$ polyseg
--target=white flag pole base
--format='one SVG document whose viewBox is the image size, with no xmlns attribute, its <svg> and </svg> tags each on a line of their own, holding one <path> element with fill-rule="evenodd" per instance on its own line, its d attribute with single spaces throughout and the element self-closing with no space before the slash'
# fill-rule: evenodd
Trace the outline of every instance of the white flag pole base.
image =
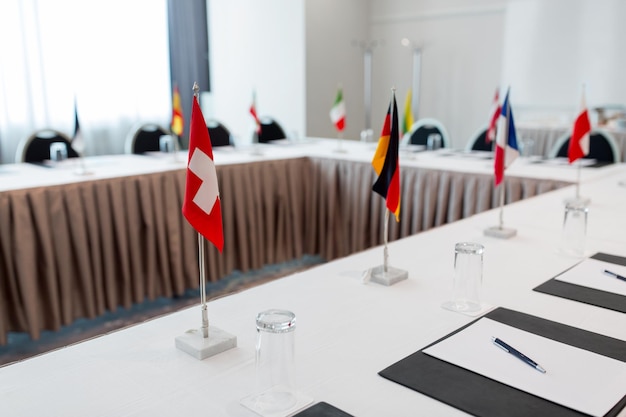
<svg viewBox="0 0 626 417">
<path fill-rule="evenodd" d="M 94 173 L 88 170 L 87 170 L 83 156 L 79 156 L 77 159 L 78 166 L 77 167 L 74 171 L 75 175 L 83 176 L 92 175 Z"/>
<path fill-rule="evenodd" d="M 500 226 L 494 226 L 484 230 L 484 235 L 487 236 L 503 239 L 508 239 L 514 237 L 517 233 L 516 229 L 502 227 Z"/>
<path fill-rule="evenodd" d="M 343 148 L 343 136 L 342 132 L 338 132 L 337 139 L 338 139 L 337 143 L 337 147 L 335 148 L 334 152 L 339 153 L 347 153 L 347 150 Z"/>
<path fill-rule="evenodd" d="M 388 266 L 385 272 L 384 264 L 376 267 L 372 268 L 371 272 L 370 281 L 373 282 L 384 285 L 389 286 L 408 278 L 408 273 L 407 271 Z"/>
<path fill-rule="evenodd" d="M 209 326 L 209 338 L 204 338 L 201 329 L 193 329 L 189 330 L 182 335 L 176 337 L 175 344 L 177 348 L 200 360 L 213 356 L 237 346 L 237 337 L 215 327 Z"/>
<path fill-rule="evenodd" d="M 567 204 L 580 206 L 587 206 L 591 203 L 591 199 L 587 197 L 579 196 L 576 196 L 564 199 L 564 202 L 567 206 Z"/>
<path fill-rule="evenodd" d="M 86 176 L 93 175 L 94 173 L 94 172 L 82 169 L 77 169 L 79 170 L 74 171 L 75 175 L 82 176 Z"/>
</svg>

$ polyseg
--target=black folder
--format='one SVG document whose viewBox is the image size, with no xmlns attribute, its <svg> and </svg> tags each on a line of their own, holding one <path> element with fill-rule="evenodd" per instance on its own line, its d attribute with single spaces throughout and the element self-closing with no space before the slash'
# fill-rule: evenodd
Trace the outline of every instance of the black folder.
<svg viewBox="0 0 626 417">
<path fill-rule="evenodd" d="M 318 402 L 312 406 L 294 415 L 293 417 L 353 417 L 353 416 L 343 411 L 328 403 L 324 402 Z"/>
<path fill-rule="evenodd" d="M 570 283 L 557 280 L 555 277 L 536 287 L 534 291 L 540 292 L 588 304 L 621 312 L 626 314 L 626 296 L 596 289 L 577 285 Z M 596 253 L 590 258 L 619 265 L 626 266 L 626 258 L 619 256 L 603 253 Z"/>
<path fill-rule="evenodd" d="M 587 415 L 512 387 L 423 353 L 422 349 L 379 372 L 385 378 L 473 415 L 483 417 L 523 417 L 532 415 L 558 417 Z M 483 316 L 510 326 L 615 359 L 626 362 L 626 342 L 620 340 L 505 308 L 498 308 Z M 615 416 L 626 406 L 626 395 L 604 416 L 610 417 Z M 429 345 L 431 346 L 473 324 L 476 320 Z"/>
</svg>

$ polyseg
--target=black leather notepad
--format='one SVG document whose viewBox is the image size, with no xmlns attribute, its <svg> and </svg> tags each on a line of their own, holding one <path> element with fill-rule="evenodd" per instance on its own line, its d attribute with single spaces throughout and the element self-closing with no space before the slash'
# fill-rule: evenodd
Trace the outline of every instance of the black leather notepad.
<svg viewBox="0 0 626 417">
<path fill-rule="evenodd" d="M 552 278 L 534 289 L 534 291 L 540 292 L 604 308 L 626 313 L 626 296 L 577 285 Z M 626 266 L 626 258 L 619 256 L 603 253 L 596 253 L 590 258 L 619 265 Z"/>
<path fill-rule="evenodd" d="M 312 406 L 294 415 L 294 417 L 353 417 L 353 416 L 339 409 L 328 403 L 324 402 L 318 402 Z"/>
<path fill-rule="evenodd" d="M 520 417 L 532 415 L 557 417 L 574 416 L 584 416 L 584 414 L 509 386 L 428 355 L 420 350 L 383 370 L 378 375 L 473 415 L 483 417 Z M 484 316 L 496 321 L 551 339 L 626 362 L 626 342 L 505 308 L 497 308 Z M 605 416 L 616 416 L 626 405 L 626 395 Z M 428 346 L 431 346 L 473 324 L 472 322 Z"/>
</svg>

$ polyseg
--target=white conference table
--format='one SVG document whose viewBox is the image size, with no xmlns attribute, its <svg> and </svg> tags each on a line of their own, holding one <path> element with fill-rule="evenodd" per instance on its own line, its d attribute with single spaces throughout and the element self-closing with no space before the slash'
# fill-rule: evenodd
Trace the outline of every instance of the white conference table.
<svg viewBox="0 0 626 417">
<path fill-rule="evenodd" d="M 485 245 L 483 289 L 483 301 L 626 341 L 626 314 L 535 292 L 531 289 L 579 261 L 558 253 L 564 199 L 573 194 L 572 186 L 505 206 L 506 225 L 517 229 L 517 237 L 505 241 L 483 236 L 483 230 L 497 223 L 498 210 L 491 210 L 389 244 L 390 265 L 409 271 L 409 278 L 391 287 L 361 281 L 362 272 L 382 262 L 382 247 L 377 247 L 208 303 L 210 323 L 237 336 L 239 346 L 201 362 L 174 347 L 174 338 L 190 328 L 199 326 L 200 310 L 194 307 L 1 368 L 0 373 L 0 415 L 13 416 L 194 416 L 254 416 L 238 403 L 251 390 L 254 378 L 255 314 L 269 308 L 284 308 L 297 314 L 296 344 L 297 378 L 299 390 L 317 401 L 328 402 L 355 416 L 462 416 L 463 412 L 378 376 L 379 371 L 471 321 L 473 317 L 444 310 L 439 306 L 450 296 L 454 245 L 458 241 L 475 241 Z M 611 175 L 585 183 L 583 194 L 591 198 L 588 227 L 587 254 L 603 251 L 626 257 L 626 214 L 626 167 L 622 165 Z"/>
<path fill-rule="evenodd" d="M 0 317 L 0 344 L 5 343 L 8 331 L 28 331 L 35 340 L 43 329 L 55 330 L 81 317 L 92 317 L 161 296 L 169 297 L 197 287 L 197 236 L 180 214 L 185 181 L 186 151 L 176 155 L 117 155 L 85 158 L 85 166 L 90 175 L 75 175 L 79 165 L 75 159 L 50 167 L 22 164 L 0 165 L 0 268 L 8 272 L 4 288 L 0 285 L 0 297 L 6 313 Z M 370 163 L 376 144 L 313 138 L 294 143 L 281 142 L 244 148 L 215 148 L 214 153 L 220 183 L 226 247 L 222 256 L 208 244 L 208 279 L 216 281 L 236 270 L 245 271 L 311 254 L 331 260 L 383 243 L 383 228 L 378 221 L 383 217 L 383 201 L 370 190 L 376 178 Z M 499 205 L 493 185 L 493 162 L 484 154 L 443 151 L 414 153 L 403 149 L 400 155 L 402 182 L 401 223 L 390 222 L 390 241 L 467 217 Z M 574 167 L 535 163 L 521 158 L 506 171 L 507 202 L 516 201 L 565 186 L 577 179 Z M 582 184 L 612 174 L 618 166 L 581 169 Z"/>
<path fill-rule="evenodd" d="M 67 184 L 185 169 L 187 161 L 187 150 L 182 150 L 175 155 L 156 152 L 143 155 L 128 154 L 95 156 L 85 158 L 84 167 L 87 175 L 81 175 L 81 164 L 79 158 L 70 159 L 57 163 L 51 162 L 39 164 L 0 164 L 0 192 L 14 190 Z M 371 161 L 376 148 L 376 143 L 370 143 L 320 138 L 309 138 L 297 142 L 276 141 L 272 144 L 251 145 L 240 148 L 228 147 L 214 147 L 214 158 L 217 166 L 240 164 L 305 157 L 316 158 L 325 158 L 367 163 Z M 416 151 L 417 147 L 400 147 L 400 166 L 425 168 L 476 174 L 493 175 L 493 160 L 489 158 L 489 152 L 469 152 L 462 150 Z M 538 158 L 519 158 L 506 172 L 507 177 L 536 178 L 572 183 L 576 181 L 575 167 L 564 164 L 548 164 L 538 163 Z M 580 181 L 585 181 L 606 175 L 606 170 L 583 170 Z"/>
</svg>

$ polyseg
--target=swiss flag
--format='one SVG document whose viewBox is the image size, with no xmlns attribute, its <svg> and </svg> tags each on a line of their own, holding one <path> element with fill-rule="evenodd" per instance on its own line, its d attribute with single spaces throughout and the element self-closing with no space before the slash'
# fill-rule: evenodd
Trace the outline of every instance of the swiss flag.
<svg viewBox="0 0 626 417">
<path fill-rule="evenodd" d="M 190 129 L 189 152 L 185 193 L 182 210 L 183 215 L 194 229 L 212 243 L 222 252 L 224 243 L 221 209 L 216 169 L 214 163 L 211 143 L 206 123 L 195 95 L 193 101 Z"/>
<path fill-rule="evenodd" d="M 572 134 L 569 142 L 568 153 L 569 164 L 570 163 L 589 154 L 589 149 L 591 125 L 585 100 L 584 92 L 581 103 L 581 110 L 574 123 Z"/>
</svg>

